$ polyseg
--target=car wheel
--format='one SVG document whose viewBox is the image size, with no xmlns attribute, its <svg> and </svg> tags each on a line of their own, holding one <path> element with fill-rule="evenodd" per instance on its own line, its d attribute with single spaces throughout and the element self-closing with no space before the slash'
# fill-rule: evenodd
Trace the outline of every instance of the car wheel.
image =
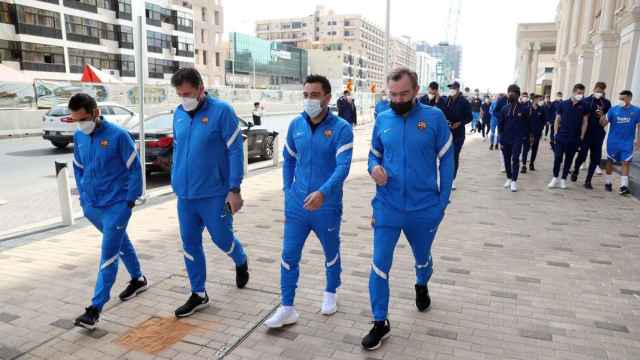
<svg viewBox="0 0 640 360">
<path fill-rule="evenodd" d="M 51 141 L 52 145 L 59 149 L 65 149 L 69 144 L 69 142 L 60 141 Z"/>
<path fill-rule="evenodd" d="M 269 136 L 264 140 L 262 152 L 261 156 L 263 160 L 270 160 L 273 158 L 274 154 L 274 138 L 273 136 Z"/>
</svg>

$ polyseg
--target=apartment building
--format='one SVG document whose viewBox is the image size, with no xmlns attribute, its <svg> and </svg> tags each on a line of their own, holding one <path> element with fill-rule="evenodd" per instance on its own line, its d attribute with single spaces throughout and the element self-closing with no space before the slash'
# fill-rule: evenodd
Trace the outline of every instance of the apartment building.
<svg viewBox="0 0 640 360">
<path fill-rule="evenodd" d="M 224 70 L 226 55 L 223 36 L 224 30 L 224 16 L 222 0 L 192 0 L 193 6 L 194 31 L 195 45 L 195 66 L 201 73 L 208 86 L 223 86 L 225 83 L 225 70 Z"/>
</svg>

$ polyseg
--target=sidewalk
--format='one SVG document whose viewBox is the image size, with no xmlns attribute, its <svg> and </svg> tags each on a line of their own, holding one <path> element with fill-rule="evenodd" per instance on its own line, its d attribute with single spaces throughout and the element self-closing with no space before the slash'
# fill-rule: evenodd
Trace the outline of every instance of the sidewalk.
<svg viewBox="0 0 640 360">
<path fill-rule="evenodd" d="M 0 359 L 260 359 L 598 359 L 640 359 L 640 226 L 638 222 L 639 201 L 603 192 L 601 176 L 594 180 L 596 191 L 588 193 L 573 183 L 569 191 L 548 191 L 545 186 L 550 177 L 551 155 L 546 142 L 535 173 L 522 175 L 518 194 L 504 191 L 498 152 L 488 152 L 488 144 L 473 136 L 466 139 L 458 187 L 433 247 L 435 271 L 430 287 L 433 304 L 431 312 L 418 313 L 414 305 L 412 252 L 404 239 L 399 242 L 391 277 L 392 295 L 390 313 L 392 336 L 378 352 L 362 352 L 359 340 L 370 328 L 368 281 L 371 254 L 370 203 L 375 188 L 365 171 L 370 125 L 356 131 L 355 159 L 345 191 L 344 222 L 342 232 L 343 287 L 339 290 L 339 312 L 330 318 L 318 314 L 324 283 L 323 255 L 318 241 L 311 237 L 305 247 L 296 306 L 301 314 L 299 323 L 282 331 L 266 331 L 260 324 L 279 304 L 280 245 L 283 231 L 283 205 L 280 169 L 268 170 L 247 179 L 243 187 L 246 207 L 235 217 L 236 234 L 246 246 L 252 277 L 247 290 L 235 289 L 233 263 L 204 236 L 208 265 L 208 290 L 213 306 L 185 320 L 173 320 L 173 311 L 186 300 L 189 291 L 178 232 L 175 199 L 136 211 L 128 229 L 152 286 L 148 292 L 124 304 L 116 296 L 129 279 L 122 265 L 113 293 L 114 298 L 105 309 L 98 329 L 92 333 L 72 327 L 72 321 L 89 303 L 96 275 L 100 235 L 90 226 L 0 251 Z"/>
</svg>

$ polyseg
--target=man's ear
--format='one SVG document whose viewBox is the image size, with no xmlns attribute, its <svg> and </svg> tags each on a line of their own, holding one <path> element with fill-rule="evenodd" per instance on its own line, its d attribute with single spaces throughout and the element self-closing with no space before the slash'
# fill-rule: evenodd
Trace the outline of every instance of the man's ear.
<svg viewBox="0 0 640 360">
<path fill-rule="evenodd" d="M 97 107 L 94 111 L 95 117 L 99 117 L 101 114 L 100 108 Z"/>
</svg>

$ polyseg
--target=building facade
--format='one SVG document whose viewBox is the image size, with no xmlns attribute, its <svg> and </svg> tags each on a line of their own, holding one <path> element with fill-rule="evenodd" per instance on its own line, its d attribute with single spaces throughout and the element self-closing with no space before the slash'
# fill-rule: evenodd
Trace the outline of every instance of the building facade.
<svg viewBox="0 0 640 360">
<path fill-rule="evenodd" d="M 366 55 L 337 49 L 332 50 L 326 49 L 313 49 L 309 51 L 309 65 L 311 73 L 321 74 L 327 76 L 332 85 L 332 89 L 337 93 L 346 88 L 350 82 L 356 91 L 368 91 L 369 78 L 368 73 L 368 61 Z"/>
<path fill-rule="evenodd" d="M 249 35 L 233 32 L 229 34 L 229 53 L 225 64 L 226 74 L 226 84 L 231 86 L 259 88 L 295 86 L 299 88 L 308 74 L 308 55 L 307 50 L 294 47 L 286 44 L 263 40 Z"/>
<path fill-rule="evenodd" d="M 416 51 L 424 52 L 439 60 L 438 68 L 436 77 L 437 77 L 436 81 L 441 84 L 449 84 L 452 80 L 461 78 L 462 47 L 458 45 L 449 44 L 445 42 L 434 45 L 422 41 L 416 43 Z"/>
<path fill-rule="evenodd" d="M 368 88 L 373 84 L 379 87 L 384 81 L 384 31 L 381 27 L 366 19 L 361 15 L 349 15 L 339 14 L 322 6 L 318 6 L 313 14 L 304 17 L 258 21 L 256 25 L 256 35 L 261 39 L 280 42 L 305 49 L 327 51 L 333 53 L 326 55 L 331 58 L 342 52 L 343 56 L 347 54 L 363 60 L 362 64 L 366 73 L 366 79 L 362 79 L 363 84 L 362 88 Z M 329 76 L 336 78 L 340 77 L 338 72 Z M 316 68 L 312 65 L 311 72 L 319 72 Z M 349 81 L 345 77 L 343 86 Z"/>
<path fill-rule="evenodd" d="M 416 71 L 416 52 L 415 47 L 410 38 L 406 37 L 401 38 L 394 38 L 390 39 L 391 46 L 390 53 L 390 68 L 392 69 L 400 67 L 406 67 Z"/>
<path fill-rule="evenodd" d="M 195 66 L 201 73 L 205 82 L 209 86 L 221 86 L 225 84 L 225 77 L 224 64 L 226 57 L 223 35 L 224 31 L 224 14 L 222 0 L 192 0 L 193 6 L 195 49 Z"/>
<path fill-rule="evenodd" d="M 640 0 L 561 0 L 558 6 L 555 24 L 558 31 L 555 59 L 558 71 L 554 75 L 554 88 L 569 94 L 574 84 L 579 82 L 590 88 L 596 81 L 604 81 L 608 86 L 608 94 L 615 94 L 624 89 L 630 89 L 636 94 L 640 94 Z M 635 102 L 639 104 L 640 96 L 636 96 Z"/>
<path fill-rule="evenodd" d="M 555 23 L 527 23 L 525 24 L 518 24 L 517 33 L 517 46 L 518 52 L 516 57 L 515 74 L 515 83 L 521 87 L 522 91 L 533 92 L 540 94 L 550 94 L 552 91 L 554 74 L 556 67 L 555 59 L 556 47 L 556 39 L 558 34 Z"/>
<path fill-rule="evenodd" d="M 1 0 L 0 5 L 0 52 L 3 63 L 38 79 L 65 80 L 80 80 L 83 64 L 90 64 L 125 81 L 134 81 L 136 74 L 136 59 L 134 47 L 137 42 L 134 26 L 137 15 L 144 16 L 144 46 L 147 46 L 148 62 L 144 64 L 147 81 L 164 80 L 180 67 L 194 66 L 193 13 L 190 1 L 168 0 L 22 0 Z"/>
<path fill-rule="evenodd" d="M 418 81 L 421 91 L 425 92 L 430 82 L 437 80 L 437 73 L 438 65 L 440 62 L 439 60 L 425 52 L 419 51 L 416 54 L 416 71 L 418 75 Z"/>
</svg>

